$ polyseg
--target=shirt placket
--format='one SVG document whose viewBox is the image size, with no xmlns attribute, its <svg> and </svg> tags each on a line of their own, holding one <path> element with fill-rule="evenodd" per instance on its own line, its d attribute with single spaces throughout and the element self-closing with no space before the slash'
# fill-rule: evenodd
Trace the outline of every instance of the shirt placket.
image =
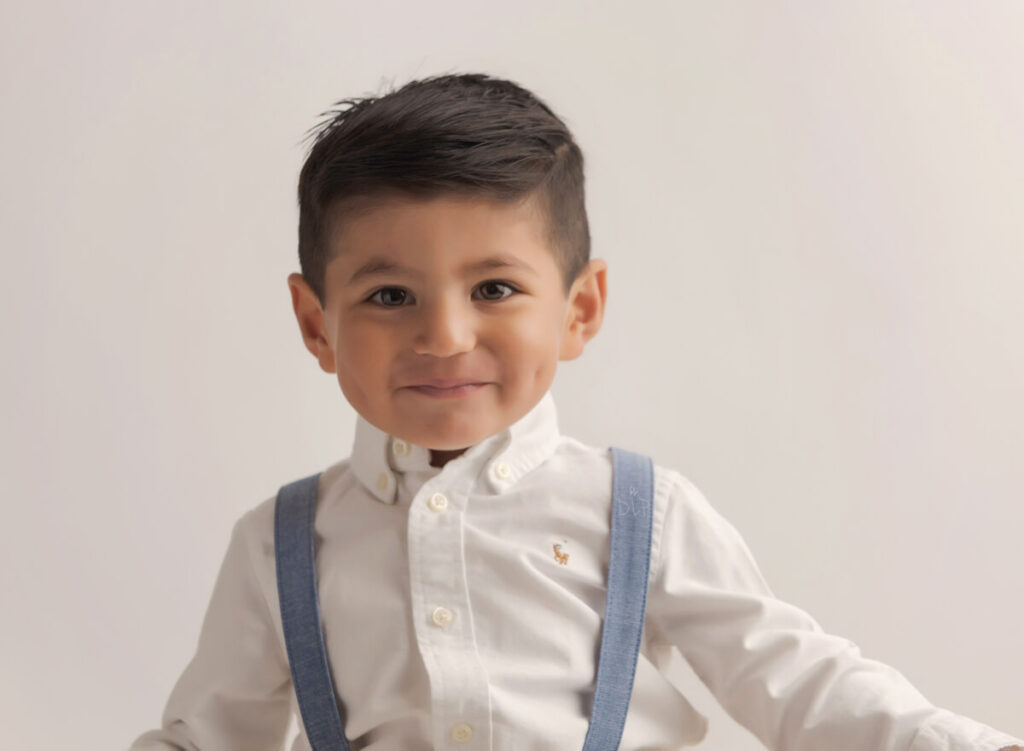
<svg viewBox="0 0 1024 751">
<path fill-rule="evenodd" d="M 435 749 L 491 750 L 491 713 L 486 672 L 477 650 L 471 615 L 463 532 L 468 489 L 457 484 L 434 481 L 424 484 L 410 504 L 408 534 L 411 598 L 416 637 L 430 682 Z"/>
</svg>

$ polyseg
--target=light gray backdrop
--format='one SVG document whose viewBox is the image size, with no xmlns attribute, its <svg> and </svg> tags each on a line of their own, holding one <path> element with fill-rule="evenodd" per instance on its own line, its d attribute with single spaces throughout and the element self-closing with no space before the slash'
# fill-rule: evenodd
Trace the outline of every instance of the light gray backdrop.
<svg viewBox="0 0 1024 751">
<path fill-rule="evenodd" d="M 1024 279 L 1024 88 L 1024 6 L 1017 2 L 603 2 L 262 3 L 224 2 L 5 2 L 0 9 L 0 169 L 3 521 L 0 527 L 0 693 L 8 748 L 120 748 L 157 723 L 169 690 L 191 656 L 233 520 L 288 482 L 348 455 L 356 414 L 302 345 L 284 280 L 297 264 L 295 188 L 305 132 L 333 102 L 439 72 L 481 71 L 512 78 L 543 97 L 566 119 L 586 154 L 593 255 L 610 263 L 605 326 L 581 359 L 562 364 L 553 389 L 563 431 L 586 442 L 642 450 L 687 475 L 743 534 L 775 592 L 906 675 L 934 703 L 1024 736 L 1021 708 L 1024 491 L 1021 302 Z M 754 737 L 730 720 L 680 659 L 677 682 L 712 720 L 707 749 L 760 749 Z"/>
</svg>

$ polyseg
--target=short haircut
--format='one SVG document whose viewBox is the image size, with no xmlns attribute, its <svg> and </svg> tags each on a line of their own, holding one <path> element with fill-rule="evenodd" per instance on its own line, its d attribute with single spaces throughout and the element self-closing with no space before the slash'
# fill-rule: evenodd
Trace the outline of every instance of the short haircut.
<svg viewBox="0 0 1024 751">
<path fill-rule="evenodd" d="M 340 100 L 320 116 L 328 118 L 310 130 L 314 140 L 299 176 L 299 257 L 302 275 L 324 307 L 326 303 L 325 269 L 332 259 L 330 241 L 334 228 L 392 195 L 425 198 L 447 195 L 494 198 L 510 203 L 534 197 L 545 222 L 545 237 L 561 274 L 565 296 L 590 257 L 590 240 L 584 193 L 584 157 L 565 123 L 538 97 L 512 81 L 477 73 L 440 75 L 412 81 L 381 96 Z"/>
</svg>

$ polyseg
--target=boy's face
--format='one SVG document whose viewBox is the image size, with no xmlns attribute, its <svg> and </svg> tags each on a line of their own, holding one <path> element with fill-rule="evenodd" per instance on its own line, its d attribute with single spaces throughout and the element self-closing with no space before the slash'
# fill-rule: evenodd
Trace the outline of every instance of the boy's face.
<svg viewBox="0 0 1024 751">
<path fill-rule="evenodd" d="M 553 382 L 558 361 L 575 359 L 600 328 L 606 295 L 604 260 L 592 259 L 566 298 L 560 272 L 543 236 L 543 223 L 531 200 L 512 205 L 485 198 L 446 196 L 431 199 L 393 198 L 350 221 L 330 238 L 333 257 L 326 270 L 324 310 L 299 273 L 288 276 L 294 307 L 305 343 L 325 372 L 336 373 L 344 395 L 362 417 L 385 432 L 452 458 L 476 443 L 514 423 L 538 403 Z M 483 385 L 460 397 L 437 398 L 412 388 L 433 379 L 466 379 Z M 373 259 L 384 259 L 405 268 L 352 278 L 358 270 Z M 502 254 L 525 266 L 469 269 L 474 264 Z"/>
</svg>

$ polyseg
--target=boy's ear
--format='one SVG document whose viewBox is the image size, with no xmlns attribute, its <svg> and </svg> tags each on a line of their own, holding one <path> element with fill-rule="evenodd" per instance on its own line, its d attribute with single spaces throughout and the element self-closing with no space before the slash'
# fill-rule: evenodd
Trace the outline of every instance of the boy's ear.
<svg viewBox="0 0 1024 751">
<path fill-rule="evenodd" d="M 317 359 L 322 370 L 328 373 L 335 373 L 335 362 L 333 350 L 329 342 L 327 332 L 324 326 L 323 313 L 317 296 L 300 273 L 292 273 L 287 277 L 294 311 L 305 346 Z"/>
<path fill-rule="evenodd" d="M 574 283 L 569 293 L 568 308 L 559 356 L 559 360 L 574 360 L 582 354 L 585 343 L 597 334 L 601 326 L 607 294 L 606 289 L 607 262 L 602 259 L 591 259 Z"/>
</svg>

